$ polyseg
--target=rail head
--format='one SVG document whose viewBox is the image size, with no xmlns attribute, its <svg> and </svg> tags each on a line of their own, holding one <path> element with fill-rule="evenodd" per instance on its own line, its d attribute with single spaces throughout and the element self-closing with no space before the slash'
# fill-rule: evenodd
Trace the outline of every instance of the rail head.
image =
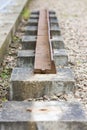
<svg viewBox="0 0 87 130">
<path fill-rule="evenodd" d="M 50 55 L 51 64 L 52 72 L 55 73 L 56 73 L 56 67 L 54 62 L 53 51 L 52 45 L 51 42 L 51 37 L 50 28 L 50 24 L 49 17 L 50 19 L 49 12 L 47 9 L 47 17 L 48 29 L 49 42 L 49 46 L 50 50 L 49 48 L 50 53 L 49 51 Z"/>
</svg>

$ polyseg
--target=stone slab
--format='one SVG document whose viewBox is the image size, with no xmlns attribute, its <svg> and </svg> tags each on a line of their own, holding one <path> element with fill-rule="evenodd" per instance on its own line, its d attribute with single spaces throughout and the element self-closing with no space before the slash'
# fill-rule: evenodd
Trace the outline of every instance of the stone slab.
<svg viewBox="0 0 87 130">
<path fill-rule="evenodd" d="M 38 20 L 36 19 L 29 19 L 27 25 L 30 26 L 38 26 Z"/>
<path fill-rule="evenodd" d="M 56 14 L 49 14 L 49 17 L 55 18 L 56 16 Z"/>
<path fill-rule="evenodd" d="M 50 23 L 55 24 L 59 23 L 58 22 L 58 20 L 56 19 L 50 19 Z"/>
<path fill-rule="evenodd" d="M 32 14 L 36 15 L 39 15 L 39 12 L 41 11 L 35 10 L 31 12 L 31 16 Z M 51 10 L 50 9 L 49 14 L 55 15 L 57 13 L 55 11 Z"/>
<path fill-rule="evenodd" d="M 26 26 L 24 29 L 25 35 L 37 35 L 37 33 L 38 27 L 36 26 Z"/>
<path fill-rule="evenodd" d="M 33 50 L 19 50 L 18 53 L 18 57 L 24 57 L 35 56 L 35 51 Z"/>
<path fill-rule="evenodd" d="M 50 20 L 51 19 L 55 19 L 53 20 L 57 19 L 56 15 L 49 15 Z"/>
<path fill-rule="evenodd" d="M 28 36 L 26 35 L 22 37 L 22 42 L 21 40 L 22 48 L 22 49 L 29 50 L 35 50 L 36 46 L 36 42 L 37 36 Z"/>
<path fill-rule="evenodd" d="M 9 45 L 10 42 L 11 44 L 11 41 L 17 27 L 21 17 L 21 13 L 26 5 L 27 5 L 28 1 L 29 0 L 23 0 L 25 1 L 19 0 L 21 1 L 15 0 L 13 0 L 12 4 L 9 6 L 9 3 L 8 6 L 1 12 L 0 10 L 0 65 L 2 61 L 4 56 L 5 55 Z"/>
<path fill-rule="evenodd" d="M 36 42 L 37 36 L 29 36 L 25 35 L 25 37 L 24 35 L 21 42 L 22 46 L 22 50 L 23 49 L 29 50 L 27 49 L 31 50 L 29 49 L 34 50 L 35 50 L 36 44 Z M 53 49 L 64 49 L 65 48 L 63 40 L 64 39 L 60 36 L 52 36 L 51 42 L 52 44 Z"/>
<path fill-rule="evenodd" d="M 31 15 L 35 14 L 33 15 L 39 15 L 39 11 L 35 10 L 36 11 L 32 11 L 31 14 Z"/>
<path fill-rule="evenodd" d="M 56 35 L 57 37 L 57 35 L 61 35 L 61 31 L 59 27 L 57 26 L 51 26 L 50 31 L 52 37 Z"/>
<path fill-rule="evenodd" d="M 60 66 L 58 65 L 65 66 L 66 65 L 67 67 L 68 63 L 68 56 L 65 49 L 55 49 L 54 51 L 54 55 L 53 55 L 55 63 L 56 66 Z"/>
<path fill-rule="evenodd" d="M 37 14 L 31 14 L 29 18 L 32 19 L 39 19 L 39 15 Z"/>
<path fill-rule="evenodd" d="M 56 14 L 56 12 L 52 10 L 51 11 L 50 9 L 49 14 L 54 14 L 52 15 Z"/>
<path fill-rule="evenodd" d="M 61 29 L 60 28 L 58 25 L 57 25 L 55 24 L 50 26 L 50 30 L 56 31 Z"/>
<path fill-rule="evenodd" d="M 57 68 L 57 74 L 35 74 L 33 73 L 33 69 L 31 68 L 15 68 L 12 73 L 10 81 L 11 81 L 10 94 L 10 99 L 13 100 L 23 100 L 29 98 L 35 98 L 42 97 L 44 95 L 48 95 L 48 96 L 60 93 L 60 92 L 65 93 L 73 92 L 72 93 L 75 91 L 75 87 L 74 82 L 75 84 L 74 76 L 72 72 L 69 68 L 65 68 L 61 69 Z"/>
<path fill-rule="evenodd" d="M 87 118 L 85 113 L 81 105 L 75 102 L 70 103 L 68 102 L 62 102 L 52 101 L 46 102 L 48 101 L 42 102 L 17 102 L 11 101 L 13 102 L 8 102 L 4 103 L 2 109 L 0 109 L 0 130 L 36 130 L 59 130 L 87 130 Z"/>
<path fill-rule="evenodd" d="M 65 47 L 62 36 L 55 36 L 57 37 L 53 36 L 51 40 L 52 46 L 54 49 L 64 49 Z"/>
<path fill-rule="evenodd" d="M 36 12 L 31 12 L 30 17 L 28 18 L 33 19 L 38 19 L 39 18 L 39 14 L 36 10 Z M 49 17 L 52 19 L 57 19 L 56 15 L 55 14 L 57 13 L 53 12 L 50 12 L 49 10 Z"/>
<path fill-rule="evenodd" d="M 50 15 L 49 14 L 49 18 L 51 22 L 55 23 L 57 21 L 58 23 L 58 20 L 56 16 Z"/>
<path fill-rule="evenodd" d="M 35 51 L 33 50 L 21 50 L 19 51 L 18 52 L 17 65 L 19 67 L 33 67 L 34 65 L 35 55 Z"/>
<path fill-rule="evenodd" d="M 21 67 L 23 67 L 34 66 L 35 54 L 35 50 L 21 50 L 19 51 L 18 52 L 18 58 L 17 65 Z M 68 65 L 68 55 L 66 53 L 65 49 L 54 49 L 53 52 L 53 56 L 56 67 L 57 66 L 61 65 L 62 66 Z"/>
</svg>

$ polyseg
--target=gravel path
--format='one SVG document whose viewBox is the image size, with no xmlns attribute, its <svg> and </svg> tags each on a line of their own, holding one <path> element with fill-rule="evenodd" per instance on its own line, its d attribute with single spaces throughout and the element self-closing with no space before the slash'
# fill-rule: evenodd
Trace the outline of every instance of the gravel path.
<svg viewBox="0 0 87 130">
<path fill-rule="evenodd" d="M 30 3 L 29 7 L 30 11 L 40 9 L 47 8 L 52 10 L 52 9 L 56 11 L 59 20 L 61 31 L 62 31 L 62 35 L 64 39 L 64 41 L 69 57 L 69 65 L 73 70 L 75 73 L 76 83 L 76 87 L 77 87 L 75 95 L 69 95 L 65 96 L 66 98 L 66 100 L 71 100 L 71 99 L 76 101 L 76 100 L 81 102 L 85 107 L 87 110 L 87 1 L 85 0 L 49 0 L 32 0 Z"/>
</svg>

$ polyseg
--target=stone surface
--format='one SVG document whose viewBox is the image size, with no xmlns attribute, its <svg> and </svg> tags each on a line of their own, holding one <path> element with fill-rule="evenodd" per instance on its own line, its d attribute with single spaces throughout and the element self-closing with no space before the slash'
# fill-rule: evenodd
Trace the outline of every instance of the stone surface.
<svg viewBox="0 0 87 130">
<path fill-rule="evenodd" d="M 34 36 L 30 36 L 24 35 L 26 36 L 23 36 L 21 44 L 22 44 L 22 49 L 24 49 L 29 50 L 27 49 L 31 50 L 35 50 L 36 46 L 36 38 L 38 37 Z"/>
<path fill-rule="evenodd" d="M 33 74 L 33 69 L 31 68 L 15 68 L 12 73 L 11 78 L 10 96 L 10 99 L 13 100 L 23 100 L 27 98 L 33 98 L 40 97 L 44 95 L 50 95 L 57 94 L 61 92 L 64 93 L 64 92 L 67 93 L 72 92 L 72 94 L 75 90 L 75 85 L 74 87 L 75 80 L 74 82 L 74 77 L 70 69 L 67 68 L 63 69 L 57 69 L 57 74 Z"/>
<path fill-rule="evenodd" d="M 20 50 L 18 53 L 18 58 L 17 65 L 21 67 L 23 67 L 34 66 L 35 54 L 35 50 Z M 65 51 L 65 49 L 54 49 L 53 52 L 53 56 L 56 67 L 57 66 L 61 65 L 62 66 L 68 65 L 68 57 Z"/>
<path fill-rule="evenodd" d="M 58 37 L 53 36 L 51 40 L 51 42 L 54 50 L 55 49 L 64 49 L 64 47 L 65 49 L 64 44 L 62 36 L 56 36 Z"/>
<path fill-rule="evenodd" d="M 65 50 L 66 49 L 55 49 L 54 52 L 54 57 L 55 65 L 57 66 L 62 65 L 60 66 L 68 65 L 68 56 Z"/>
<path fill-rule="evenodd" d="M 80 104 L 74 102 L 72 103 L 52 101 L 48 101 L 50 102 L 7 102 L 3 104 L 3 107 L 0 111 L 0 130 L 30 130 L 28 129 L 38 130 L 42 129 L 43 130 L 59 130 L 57 129 L 64 130 L 87 130 L 87 119 L 85 115 L 85 113 L 82 108 Z"/>
<path fill-rule="evenodd" d="M 56 14 L 55 11 L 51 10 L 50 9 L 49 14 L 55 15 L 53 14 Z"/>
<path fill-rule="evenodd" d="M 38 27 L 36 26 L 27 26 L 24 28 L 25 36 L 26 34 L 29 35 L 37 35 L 37 33 Z"/>
<path fill-rule="evenodd" d="M 57 18 L 55 14 L 49 14 L 49 17 L 55 19 Z"/>
<path fill-rule="evenodd" d="M 31 14 L 29 18 L 32 19 L 39 19 L 39 15 L 37 14 Z"/>
<path fill-rule="evenodd" d="M 35 54 L 34 50 L 20 50 L 19 52 L 18 50 L 18 54 L 17 65 L 19 67 L 33 67 L 34 66 Z"/>
<path fill-rule="evenodd" d="M 38 24 L 38 20 L 36 19 L 29 19 L 27 25 L 32 26 L 37 26 Z"/>
<path fill-rule="evenodd" d="M 22 44 L 22 49 L 28 49 L 35 50 L 36 45 L 36 41 L 37 37 L 35 36 L 30 36 L 24 35 L 26 36 L 23 36 L 21 44 Z M 55 49 L 64 49 L 64 45 L 63 38 L 60 36 L 53 36 L 51 40 L 51 42 L 54 50 Z"/>
<path fill-rule="evenodd" d="M 52 19 L 56 20 L 57 19 L 56 15 L 54 15 L 50 14 L 49 16 L 51 20 Z"/>
<path fill-rule="evenodd" d="M 59 23 L 58 22 L 57 18 L 55 19 L 50 19 L 50 23 L 55 24 Z"/>
<path fill-rule="evenodd" d="M 59 27 L 57 26 L 51 26 L 50 31 L 52 37 L 56 35 L 56 36 L 61 35 L 61 32 Z"/>
<path fill-rule="evenodd" d="M 39 11 L 35 10 L 36 11 L 32 11 L 31 14 L 32 15 L 39 15 Z"/>
<path fill-rule="evenodd" d="M 25 1 L 19 0 L 21 1 L 15 0 L 15 1 L 13 0 L 12 4 L 9 5 L 11 6 L 8 5 L 3 12 L 0 12 L 0 65 L 1 63 L 3 58 L 8 48 L 9 44 L 11 41 L 12 37 L 14 34 L 20 20 L 21 14 L 21 13 L 28 2 L 28 0 L 23 0 Z M 7 12 L 8 10 L 8 14 Z"/>
</svg>

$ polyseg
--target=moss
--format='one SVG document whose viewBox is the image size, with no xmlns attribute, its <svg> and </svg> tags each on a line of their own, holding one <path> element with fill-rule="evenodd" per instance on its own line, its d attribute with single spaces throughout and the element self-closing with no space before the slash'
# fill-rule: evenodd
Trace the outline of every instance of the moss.
<svg viewBox="0 0 87 130">
<path fill-rule="evenodd" d="M 10 73 L 11 73 L 9 69 L 5 69 L 0 73 L 0 77 L 3 79 L 7 79 L 10 75 Z"/>
<path fill-rule="evenodd" d="M 23 19 L 27 20 L 29 17 L 30 13 L 29 9 L 25 8 L 22 13 L 22 15 Z"/>
<path fill-rule="evenodd" d="M 14 41 L 15 43 L 20 41 L 20 38 L 18 36 L 14 35 L 12 39 L 13 43 Z"/>
<path fill-rule="evenodd" d="M 6 102 L 7 101 L 6 97 L 3 97 L 2 100 L 2 102 Z"/>
</svg>

